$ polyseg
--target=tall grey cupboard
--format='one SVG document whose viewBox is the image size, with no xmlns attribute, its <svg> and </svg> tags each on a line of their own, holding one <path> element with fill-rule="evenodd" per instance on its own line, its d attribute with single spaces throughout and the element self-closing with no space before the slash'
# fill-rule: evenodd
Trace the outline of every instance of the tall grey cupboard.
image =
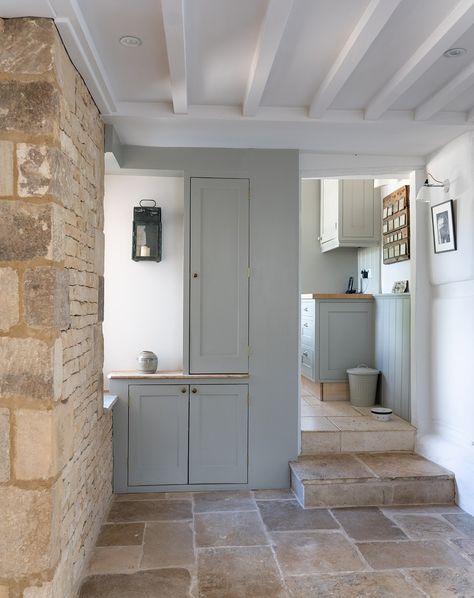
<svg viewBox="0 0 474 598">
<path fill-rule="evenodd" d="M 189 307 L 190 336 L 189 357 L 191 374 L 216 373 L 248 373 L 248 304 L 249 282 L 249 179 L 191 178 L 190 215 L 190 262 Z"/>
</svg>

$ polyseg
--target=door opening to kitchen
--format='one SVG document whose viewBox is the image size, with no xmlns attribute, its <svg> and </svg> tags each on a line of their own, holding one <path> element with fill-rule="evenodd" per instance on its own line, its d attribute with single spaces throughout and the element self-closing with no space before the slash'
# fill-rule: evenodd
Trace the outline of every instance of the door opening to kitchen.
<svg viewBox="0 0 474 598">
<path fill-rule="evenodd" d="M 409 173 L 396 178 L 343 177 L 302 179 L 301 184 L 301 246 L 300 269 L 301 291 L 301 448 L 303 454 L 367 450 L 390 450 L 387 445 L 377 448 L 376 442 L 385 442 L 380 434 L 372 434 L 381 428 L 381 419 L 390 417 L 389 431 L 408 432 L 397 437 L 404 447 L 394 446 L 393 450 L 410 450 L 415 435 L 409 423 L 410 415 L 410 207 L 415 198 L 410 195 Z"/>
</svg>

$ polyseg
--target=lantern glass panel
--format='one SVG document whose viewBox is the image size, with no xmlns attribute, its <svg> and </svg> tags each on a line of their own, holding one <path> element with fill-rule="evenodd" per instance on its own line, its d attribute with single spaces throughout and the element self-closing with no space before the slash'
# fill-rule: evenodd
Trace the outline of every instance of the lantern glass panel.
<svg viewBox="0 0 474 598">
<path fill-rule="evenodd" d="M 135 208 L 133 228 L 133 246 L 132 259 L 135 261 L 161 261 L 161 210 L 158 208 Z"/>
</svg>

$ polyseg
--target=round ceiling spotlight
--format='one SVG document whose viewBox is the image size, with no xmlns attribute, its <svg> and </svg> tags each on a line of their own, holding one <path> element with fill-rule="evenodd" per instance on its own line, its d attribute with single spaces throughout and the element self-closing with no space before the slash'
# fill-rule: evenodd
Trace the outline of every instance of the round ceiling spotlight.
<svg viewBox="0 0 474 598">
<path fill-rule="evenodd" d="M 450 58 L 459 57 L 465 54 L 466 54 L 467 50 L 465 48 L 457 47 L 455 48 L 451 48 L 445 51 L 443 54 L 445 57 Z"/>
<path fill-rule="evenodd" d="M 124 35 L 126 36 L 122 36 L 119 40 L 121 45 L 128 47 L 137 47 L 141 46 L 143 42 L 142 41 L 139 37 L 128 35 Z"/>
</svg>

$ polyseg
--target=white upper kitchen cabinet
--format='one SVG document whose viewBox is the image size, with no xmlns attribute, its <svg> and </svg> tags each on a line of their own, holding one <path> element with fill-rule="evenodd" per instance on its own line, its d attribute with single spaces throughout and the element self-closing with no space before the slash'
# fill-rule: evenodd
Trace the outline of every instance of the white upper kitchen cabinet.
<svg viewBox="0 0 474 598">
<path fill-rule="evenodd" d="M 320 240 L 322 253 L 340 247 L 366 247 L 377 245 L 380 241 L 380 203 L 374 193 L 374 183 L 373 179 L 363 180 L 351 180 L 321 179 L 321 231 Z"/>
<path fill-rule="evenodd" d="M 189 303 L 190 329 L 190 373 L 194 374 L 248 373 L 249 303 L 249 179 L 191 178 L 190 243 L 190 299 Z"/>
</svg>

